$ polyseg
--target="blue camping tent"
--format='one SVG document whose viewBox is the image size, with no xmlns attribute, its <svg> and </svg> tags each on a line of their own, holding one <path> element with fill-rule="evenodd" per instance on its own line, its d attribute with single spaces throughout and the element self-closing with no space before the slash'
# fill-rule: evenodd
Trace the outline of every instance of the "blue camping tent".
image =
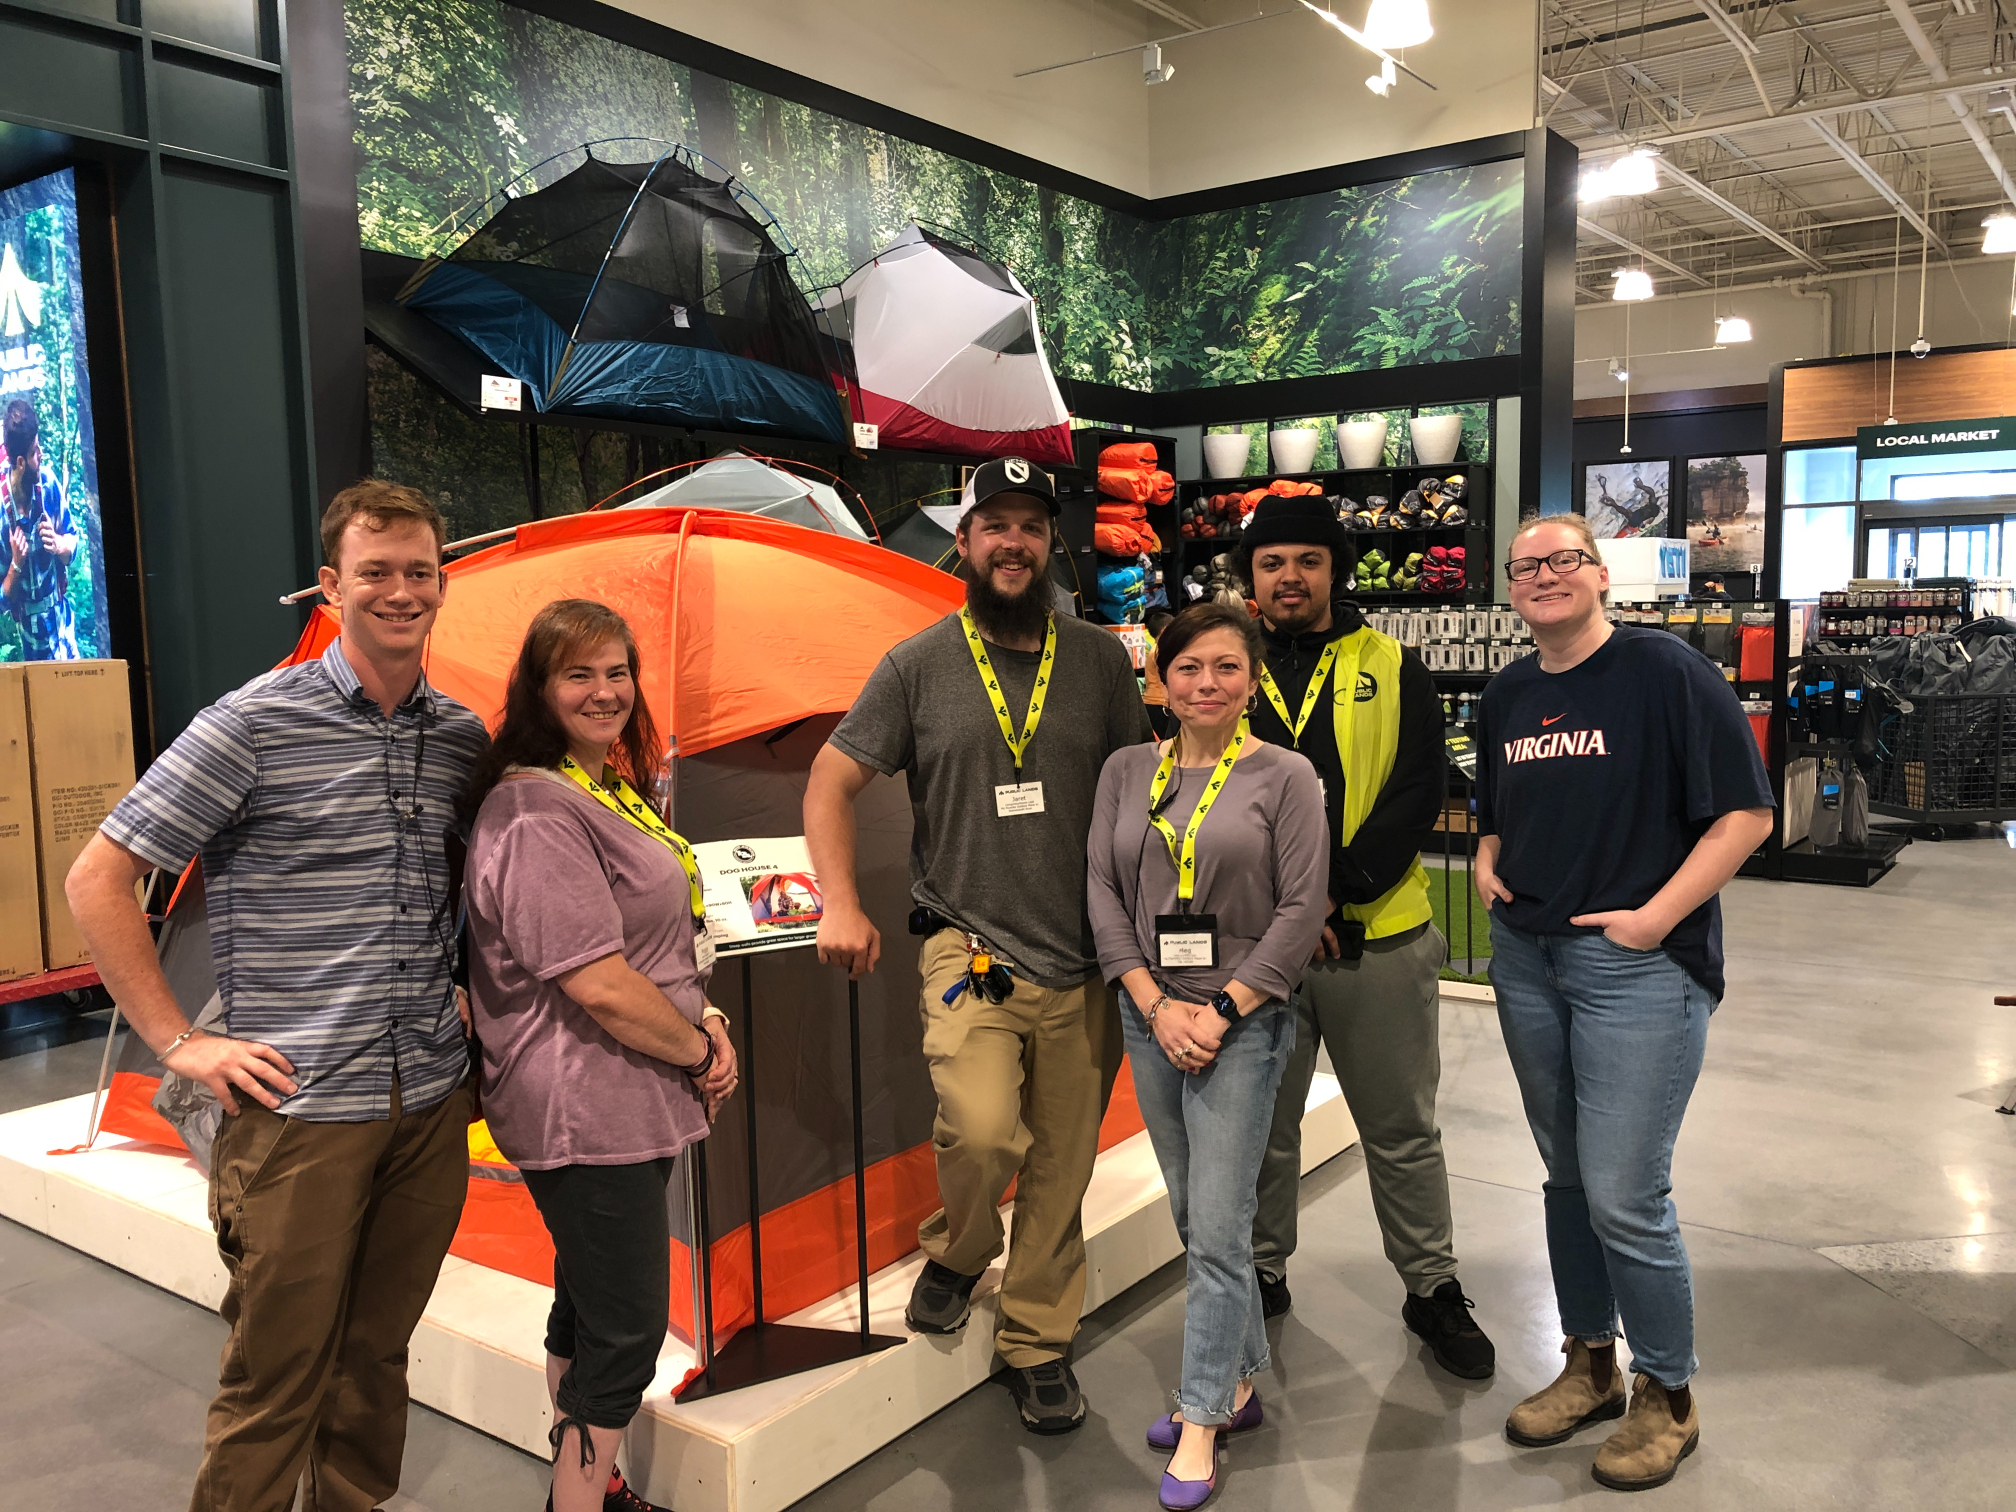
<svg viewBox="0 0 2016 1512">
<path fill-rule="evenodd" d="M 511 199 L 444 260 L 429 260 L 402 289 L 399 299 L 475 348 L 503 375 L 520 379 L 535 410 L 844 443 L 846 417 L 831 378 L 810 308 L 789 275 L 786 255 L 734 188 L 702 172 L 702 159 L 677 150 L 645 163 L 611 163 L 593 157 L 546 188 Z"/>
</svg>

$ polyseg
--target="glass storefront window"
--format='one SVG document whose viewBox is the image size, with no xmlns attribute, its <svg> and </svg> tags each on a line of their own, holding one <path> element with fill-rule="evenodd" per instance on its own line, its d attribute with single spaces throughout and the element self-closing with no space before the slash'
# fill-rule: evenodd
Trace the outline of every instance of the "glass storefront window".
<svg viewBox="0 0 2016 1512">
<path fill-rule="evenodd" d="M 1821 592 L 1841 589 L 1854 574 L 1854 508 L 1851 504 L 1801 508 L 1789 507 L 1783 511 L 1783 537 L 1780 593 L 1789 600 L 1814 600 Z"/>
<path fill-rule="evenodd" d="M 1928 499 L 1981 496 L 1967 479 L 2016 470 L 2016 451 L 1998 451 L 1959 455 L 1889 456 L 1868 459 L 1860 464 L 1860 499 L 1873 500 L 1896 498 Z M 1991 484 L 1986 486 L 1990 493 L 2000 490 Z"/>
<path fill-rule="evenodd" d="M 1891 498 L 1900 501 L 1914 501 L 1967 498 L 1991 498 L 2016 495 L 2016 471 L 1967 471 L 1892 476 Z"/>
<path fill-rule="evenodd" d="M 1783 453 L 1783 502 L 1788 507 L 1824 503 L 1850 501 L 1855 498 L 1855 447 L 1789 448 Z"/>
</svg>

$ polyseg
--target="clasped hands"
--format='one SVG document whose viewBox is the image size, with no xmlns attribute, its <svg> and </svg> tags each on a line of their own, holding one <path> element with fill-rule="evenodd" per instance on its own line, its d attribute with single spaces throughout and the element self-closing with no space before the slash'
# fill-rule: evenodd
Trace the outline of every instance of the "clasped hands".
<svg viewBox="0 0 2016 1512">
<path fill-rule="evenodd" d="M 1229 1023 L 1216 1009 L 1208 1005 L 1187 1002 L 1170 997 L 1162 1003 L 1150 1025 L 1157 1043 L 1172 1065 L 1190 1074 L 1200 1074 L 1214 1062 Z"/>
</svg>

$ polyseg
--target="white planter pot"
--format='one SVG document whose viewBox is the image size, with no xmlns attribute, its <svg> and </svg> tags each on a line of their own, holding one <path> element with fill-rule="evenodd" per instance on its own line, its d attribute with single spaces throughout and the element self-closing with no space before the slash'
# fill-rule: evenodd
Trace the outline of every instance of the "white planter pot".
<svg viewBox="0 0 2016 1512">
<path fill-rule="evenodd" d="M 1462 415 L 1415 417 L 1410 420 L 1411 439 L 1417 465 L 1440 465 L 1454 462 L 1462 438 Z"/>
<path fill-rule="evenodd" d="M 1251 437 L 1243 433 L 1208 435 L 1202 439 L 1207 475 L 1213 479 L 1240 478 L 1245 477 L 1251 451 Z"/>
<path fill-rule="evenodd" d="M 1383 466 L 1389 427 L 1387 419 L 1344 422 L 1337 426 L 1342 467 L 1352 470 L 1376 469 Z"/>
<path fill-rule="evenodd" d="M 1314 428 L 1270 430 L 1270 449 L 1274 468 L 1277 472 L 1295 474 L 1307 473 L 1312 467 L 1319 436 Z"/>
</svg>

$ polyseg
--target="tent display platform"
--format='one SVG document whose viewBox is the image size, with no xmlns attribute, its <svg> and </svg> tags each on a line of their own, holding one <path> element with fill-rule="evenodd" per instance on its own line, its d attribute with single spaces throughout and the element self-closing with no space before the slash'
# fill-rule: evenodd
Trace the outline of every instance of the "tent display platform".
<svg viewBox="0 0 2016 1512">
<path fill-rule="evenodd" d="M 991 1370 L 998 1262 L 976 1288 L 972 1321 L 955 1337 L 909 1335 L 901 1314 L 923 1257 L 916 1252 L 870 1278 L 873 1331 L 907 1339 L 899 1348 L 678 1406 L 669 1394 L 694 1363 L 684 1344 L 670 1337 L 621 1459 L 627 1474 L 649 1499 L 693 1512 L 778 1512 L 986 1380 Z M 226 1282 L 206 1212 L 207 1181 L 184 1153 L 108 1136 L 86 1154 L 50 1155 L 83 1139 L 92 1098 L 79 1096 L 0 1116 L 0 1214 L 210 1309 L 218 1307 Z M 416 1401 L 543 1458 L 550 1454 L 542 1344 L 548 1288 L 450 1256 L 411 1345 L 410 1383 Z M 1084 1206 L 1089 1271 L 1085 1309 L 1093 1310 L 1181 1253 L 1148 1136 L 1141 1132 L 1101 1154 Z M 1358 1137 L 1334 1077 L 1316 1075 L 1303 1119 L 1303 1174 L 1347 1149 Z M 838 1329 L 858 1327 L 852 1288 L 783 1321 Z"/>
</svg>

